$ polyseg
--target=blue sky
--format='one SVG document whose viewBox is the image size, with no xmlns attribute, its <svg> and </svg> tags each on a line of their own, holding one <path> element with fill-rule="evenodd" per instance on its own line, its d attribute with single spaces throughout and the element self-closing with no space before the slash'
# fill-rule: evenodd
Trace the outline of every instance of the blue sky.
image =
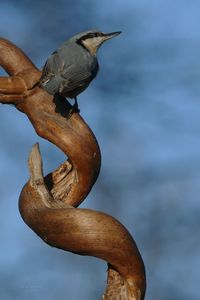
<svg viewBox="0 0 200 300">
<path fill-rule="evenodd" d="M 28 54 L 37 66 L 41 68 L 48 56 L 52 52 L 69 36 L 89 28 L 97 28 L 108 31 L 122 30 L 122 35 L 106 44 L 99 52 L 100 72 L 97 78 L 79 98 L 81 113 L 96 135 L 102 151 L 102 168 L 100 176 L 90 195 L 82 206 L 104 211 L 118 218 L 133 235 L 137 242 L 146 265 L 148 286 L 146 299 L 177 300 L 196 300 L 200 298 L 199 287 L 199 252 L 200 244 L 198 231 L 200 225 L 199 220 L 200 204 L 199 200 L 200 160 L 199 150 L 200 146 L 199 131 L 200 97 L 200 36 L 199 1 L 118 1 L 33 1 L 13 1 L 7 0 L 0 3 L 1 36 L 9 39 L 14 42 Z M 48 300 L 59 299 L 79 299 L 99 299 L 103 292 L 106 276 L 106 264 L 93 258 L 81 257 L 52 248 L 46 245 L 24 224 L 19 215 L 17 200 L 22 187 L 28 178 L 27 163 L 28 154 L 34 142 L 40 142 L 45 172 L 49 172 L 64 160 L 64 155 L 47 142 L 37 136 L 27 118 L 13 107 L 1 104 L 0 111 L 1 138 L 0 157 L 0 185 L 1 197 L 0 206 L 1 212 L 0 225 L 1 249 L 0 295 L 2 299 L 41 299 L 48 296 Z"/>
</svg>

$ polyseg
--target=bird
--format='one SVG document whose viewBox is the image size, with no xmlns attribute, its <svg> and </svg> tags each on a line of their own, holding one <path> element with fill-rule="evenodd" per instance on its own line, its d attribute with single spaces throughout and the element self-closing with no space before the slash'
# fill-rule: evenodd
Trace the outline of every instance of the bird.
<svg viewBox="0 0 200 300">
<path fill-rule="evenodd" d="M 51 95 L 56 95 L 56 94 L 75 100 L 74 110 L 79 112 L 77 100 L 77 96 L 87 88 L 90 83 L 96 76 L 99 70 L 99 66 L 97 56 L 97 52 L 100 46 L 106 41 L 120 34 L 121 31 L 106 33 L 96 30 L 89 30 L 75 35 L 66 41 L 55 51 L 51 55 L 47 60 L 42 70 L 42 74 L 38 84 L 43 88 Z"/>
</svg>

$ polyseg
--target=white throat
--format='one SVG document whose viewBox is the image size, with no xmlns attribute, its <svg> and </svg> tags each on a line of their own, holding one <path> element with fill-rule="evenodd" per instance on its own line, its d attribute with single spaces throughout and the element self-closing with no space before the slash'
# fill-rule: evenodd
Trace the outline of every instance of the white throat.
<svg viewBox="0 0 200 300">
<path fill-rule="evenodd" d="M 97 51 L 99 47 L 104 41 L 102 38 L 103 37 L 93 37 L 95 38 L 90 38 L 83 40 L 82 41 L 83 44 L 89 51 L 91 53 L 94 55 L 96 55 Z"/>
</svg>

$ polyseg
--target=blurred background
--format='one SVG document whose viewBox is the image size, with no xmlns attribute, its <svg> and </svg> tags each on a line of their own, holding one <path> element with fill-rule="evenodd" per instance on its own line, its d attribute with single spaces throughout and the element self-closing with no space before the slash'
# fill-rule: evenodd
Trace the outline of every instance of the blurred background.
<svg viewBox="0 0 200 300">
<path fill-rule="evenodd" d="M 200 240 L 199 236 L 200 220 L 200 121 L 200 2 L 180 0 L 156 1 L 112 0 L 108 1 L 76 0 L 21 1 L 1 0 L 0 7 L 0 35 L 15 43 L 24 50 L 40 69 L 50 54 L 69 37 L 81 31 L 96 28 L 106 32 L 122 30 L 123 34 L 107 43 L 99 51 L 100 72 L 97 78 L 79 98 L 81 113 L 96 135 L 102 151 L 102 167 L 100 176 L 92 191 L 82 206 L 106 212 L 120 220 L 128 229 L 135 239 L 145 262 L 147 277 L 147 289 L 146 300 L 199 300 L 200 254 Z M 4 300 L 19 299 L 39 300 L 44 299 L 52 300 L 75 299 L 93 300 L 100 299 L 106 285 L 106 263 L 95 258 L 79 256 L 49 247 L 32 232 L 23 222 L 18 211 L 18 197 L 23 185 L 28 179 L 27 158 L 33 144 L 39 141 L 44 162 L 45 173 L 51 171 L 64 161 L 64 155 L 49 143 L 39 138 L 34 131 L 27 117 L 11 106 L 0 105 L 0 195 L 0 233 L 1 245 L 0 268 L 0 298 Z M 2 69 L 0 74 L 6 76 Z"/>
</svg>

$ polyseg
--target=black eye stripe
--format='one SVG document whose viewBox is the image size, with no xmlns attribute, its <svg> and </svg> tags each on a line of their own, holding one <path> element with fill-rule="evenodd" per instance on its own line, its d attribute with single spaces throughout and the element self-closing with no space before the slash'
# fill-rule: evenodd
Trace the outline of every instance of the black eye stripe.
<svg viewBox="0 0 200 300">
<path fill-rule="evenodd" d="M 84 40 L 90 38 L 102 36 L 103 34 L 100 32 L 93 32 L 89 33 L 79 39 Z"/>
<path fill-rule="evenodd" d="M 88 36 L 92 38 L 92 37 L 96 37 L 97 35 L 97 33 L 90 33 Z"/>
</svg>

